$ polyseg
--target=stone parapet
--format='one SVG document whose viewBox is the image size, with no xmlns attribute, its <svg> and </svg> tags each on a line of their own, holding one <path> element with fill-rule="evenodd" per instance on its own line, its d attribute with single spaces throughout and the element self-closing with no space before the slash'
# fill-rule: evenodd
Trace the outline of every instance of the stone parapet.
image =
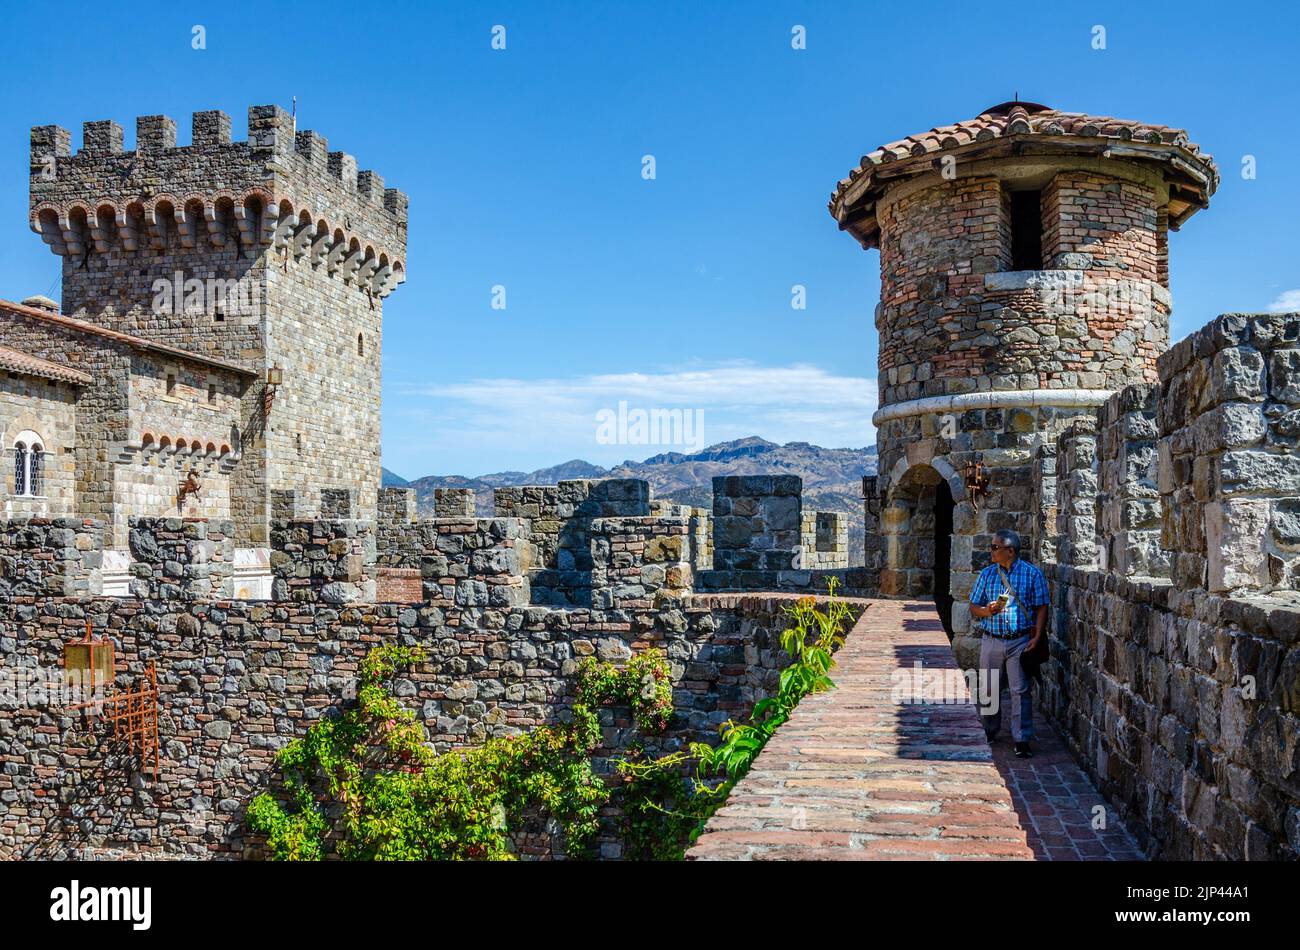
<svg viewBox="0 0 1300 950">
<path fill-rule="evenodd" d="M 204 601 L 229 599 L 234 596 L 235 526 L 231 520 L 221 520 L 136 517 L 129 520 L 128 546 L 132 561 L 130 568 L 130 591 L 133 597 L 150 600 Z"/>
<path fill-rule="evenodd" d="M 825 569 L 848 568 L 849 562 L 848 518 L 843 514 L 836 512 L 821 512 L 805 510 L 802 514 L 801 527 L 802 567 L 809 569 Z"/>
<path fill-rule="evenodd" d="M 692 523 L 689 517 L 662 516 L 639 518 L 604 518 L 592 520 L 590 528 L 592 568 L 591 584 L 593 610 L 619 610 L 635 607 L 645 608 L 660 603 L 663 598 L 681 598 L 692 590 L 693 578 L 690 560 Z"/>
<path fill-rule="evenodd" d="M 1163 500 L 1161 542 L 1170 553 L 1172 578 L 1183 589 L 1204 588 L 1217 593 L 1300 589 L 1300 392 L 1300 313 L 1225 314 L 1178 343 L 1159 359 L 1161 386 L 1157 409 L 1160 495 Z"/>
<path fill-rule="evenodd" d="M 373 522 L 312 520 L 308 521 L 274 520 L 271 524 L 271 542 L 270 565 L 273 575 L 272 594 L 274 600 L 298 603 L 319 603 L 339 605 L 355 602 L 375 602 L 376 564 L 374 528 Z"/>
<path fill-rule="evenodd" d="M 802 478 L 790 475 L 755 475 L 751 476 L 718 476 L 713 479 L 713 525 L 714 571 L 788 571 L 802 568 Z"/>
<path fill-rule="evenodd" d="M 106 522 L 77 518 L 24 518 L 0 521 L 0 600 L 44 596 L 93 596 L 103 592 L 102 573 Z"/>
<path fill-rule="evenodd" d="M 1074 752 L 1153 858 L 1176 860 L 1251 859 L 1295 860 L 1300 853 L 1300 786 L 1293 762 L 1300 732 L 1300 596 L 1293 591 L 1225 596 L 1181 589 L 1170 580 L 1122 576 L 1114 572 L 1049 565 L 1054 590 L 1055 622 L 1049 627 L 1052 659 L 1044 669 L 1043 710 L 1060 726 Z"/>
</svg>

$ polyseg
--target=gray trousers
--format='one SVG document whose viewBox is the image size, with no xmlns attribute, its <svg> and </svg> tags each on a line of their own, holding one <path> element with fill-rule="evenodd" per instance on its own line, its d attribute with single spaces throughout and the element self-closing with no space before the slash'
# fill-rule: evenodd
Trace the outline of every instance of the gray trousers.
<svg viewBox="0 0 1300 950">
<path fill-rule="evenodd" d="M 1005 669 L 1005 679 L 1010 691 L 1011 729 L 1013 740 L 1017 742 L 1031 741 L 1034 737 L 1032 702 L 1029 681 L 1022 670 L 1019 657 L 1032 638 L 1032 632 L 1015 639 L 999 639 L 986 634 L 982 637 L 980 653 L 980 675 L 982 680 L 977 701 L 983 726 L 990 736 L 995 735 L 1001 726 L 1001 690 L 1003 683 L 1001 670 Z M 984 704 L 985 696 L 991 700 Z"/>
</svg>

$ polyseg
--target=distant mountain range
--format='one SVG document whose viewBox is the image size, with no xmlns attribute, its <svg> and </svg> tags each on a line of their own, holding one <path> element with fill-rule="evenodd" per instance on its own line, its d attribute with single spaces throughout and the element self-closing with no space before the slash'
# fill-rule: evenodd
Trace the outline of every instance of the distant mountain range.
<svg viewBox="0 0 1300 950">
<path fill-rule="evenodd" d="M 435 487 L 473 488 L 481 517 L 493 513 L 493 488 L 515 485 L 545 485 L 568 479 L 644 478 L 652 485 L 654 497 L 709 508 L 712 502 L 712 478 L 721 475 L 764 474 L 795 474 L 803 478 L 805 506 L 816 510 L 843 512 L 850 517 L 850 544 L 854 565 L 861 562 L 864 534 L 861 477 L 876 473 L 876 448 L 825 448 L 805 442 L 792 442 L 781 445 L 754 436 L 714 445 L 692 454 L 673 452 L 656 455 L 639 462 L 629 460 L 609 470 L 579 459 L 531 472 L 508 471 L 474 477 L 430 475 L 407 481 L 384 468 L 383 486 L 415 488 L 419 512 L 426 517 L 433 515 Z"/>
</svg>

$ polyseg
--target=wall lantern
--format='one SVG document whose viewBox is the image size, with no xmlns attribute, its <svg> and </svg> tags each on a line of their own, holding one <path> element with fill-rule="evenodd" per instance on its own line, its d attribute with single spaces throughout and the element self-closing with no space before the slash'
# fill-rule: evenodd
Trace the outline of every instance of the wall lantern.
<svg viewBox="0 0 1300 950">
<path fill-rule="evenodd" d="M 982 461 L 968 460 L 965 467 L 965 484 L 973 506 L 977 511 L 979 506 L 979 498 L 988 494 L 990 478 L 987 470 L 983 465 Z"/>
<path fill-rule="evenodd" d="M 283 368 L 276 364 L 267 368 L 265 395 L 264 393 L 264 416 L 269 417 L 271 408 L 277 389 L 283 382 Z"/>
<path fill-rule="evenodd" d="M 127 753 L 136 758 L 140 772 L 152 771 L 154 781 L 158 778 L 160 750 L 158 723 L 158 692 L 155 663 L 150 661 L 144 676 L 134 688 L 123 691 L 114 690 L 115 666 L 114 644 L 108 639 L 94 639 L 90 622 L 87 618 L 85 638 L 64 644 L 64 683 L 78 691 L 72 694 L 82 700 L 69 705 L 69 710 L 86 709 L 99 714 L 112 726 L 112 738 L 126 745 Z"/>
</svg>

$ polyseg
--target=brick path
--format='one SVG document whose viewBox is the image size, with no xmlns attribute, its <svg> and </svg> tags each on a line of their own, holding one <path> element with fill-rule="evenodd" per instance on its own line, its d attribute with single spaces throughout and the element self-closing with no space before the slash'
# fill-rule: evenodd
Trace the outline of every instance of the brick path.
<svg viewBox="0 0 1300 950">
<path fill-rule="evenodd" d="M 1006 727 L 991 750 L 931 602 L 872 601 L 837 655 L 836 690 L 806 697 L 773 738 L 686 856 L 694 860 L 1104 859 L 1135 859 L 1141 855 L 1113 812 L 1107 808 L 1108 832 L 1091 829 L 1092 806 L 1103 801 L 1039 713 L 1034 760 L 1014 759 Z M 928 698 L 943 689 L 958 701 L 899 704 L 893 695 L 903 683 L 922 685 Z M 916 662 L 932 674 L 921 680 L 913 673 Z"/>
</svg>

